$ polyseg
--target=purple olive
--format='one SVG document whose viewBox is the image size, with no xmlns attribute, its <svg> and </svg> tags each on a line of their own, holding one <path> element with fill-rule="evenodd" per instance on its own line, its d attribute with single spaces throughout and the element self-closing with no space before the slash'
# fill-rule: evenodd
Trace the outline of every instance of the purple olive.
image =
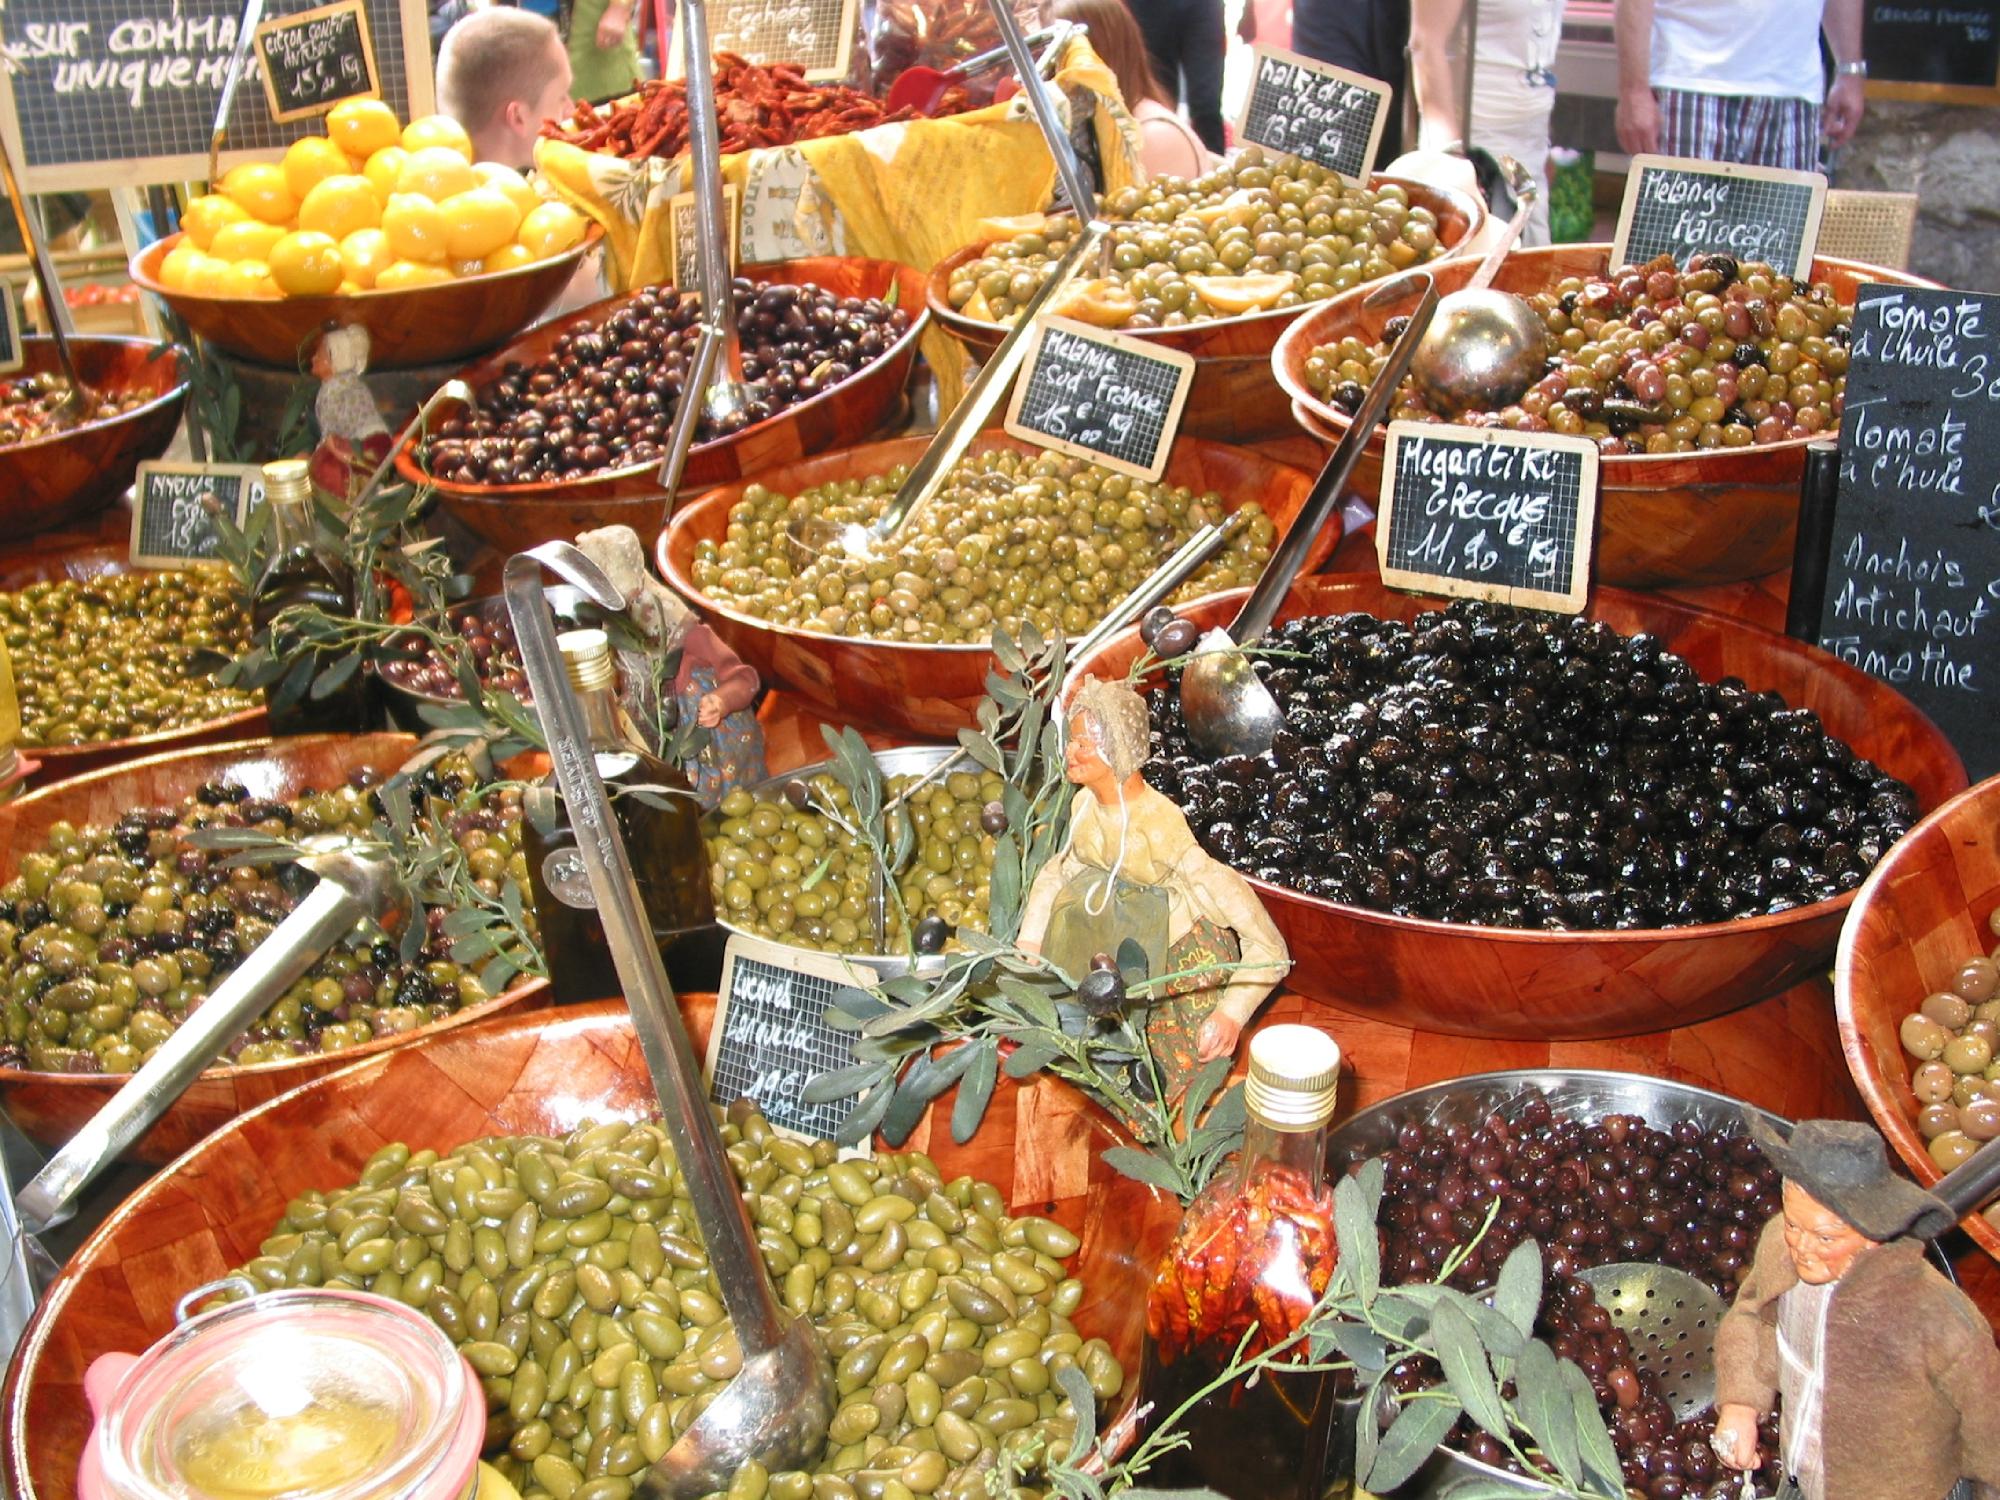
<svg viewBox="0 0 2000 1500">
<path fill-rule="evenodd" d="M 1177 618 L 1157 632 L 1151 644 L 1153 652 L 1162 659 L 1174 659 L 1191 650 L 1198 641 L 1200 634 L 1198 629 L 1191 621 Z"/>
</svg>

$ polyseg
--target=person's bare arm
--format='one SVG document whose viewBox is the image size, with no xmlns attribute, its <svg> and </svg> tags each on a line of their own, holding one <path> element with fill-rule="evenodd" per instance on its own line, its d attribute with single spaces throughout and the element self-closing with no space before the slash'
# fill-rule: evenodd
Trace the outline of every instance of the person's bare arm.
<svg viewBox="0 0 2000 1500">
<path fill-rule="evenodd" d="M 1425 137 L 1442 142 L 1469 140 L 1469 124 L 1461 118 L 1464 95 L 1463 70 L 1467 62 L 1461 54 L 1459 31 L 1462 24 L 1467 0 L 1413 0 L 1410 48 L 1412 80 L 1420 116 L 1427 129 Z"/>
<path fill-rule="evenodd" d="M 1628 154 L 1654 153 L 1660 149 L 1660 117 L 1650 78 L 1654 0 L 1617 0 L 1614 25 L 1619 68 L 1619 95 L 1616 113 L 1616 131 L 1621 146 Z"/>
<path fill-rule="evenodd" d="M 1829 145 L 1836 148 L 1844 145 L 1852 138 L 1865 110 L 1865 84 L 1861 75 L 1837 74 L 1828 92 L 1822 116 L 1823 133 Z M 1824 0 L 1823 27 L 1836 64 L 1863 60 L 1862 0 Z"/>
</svg>

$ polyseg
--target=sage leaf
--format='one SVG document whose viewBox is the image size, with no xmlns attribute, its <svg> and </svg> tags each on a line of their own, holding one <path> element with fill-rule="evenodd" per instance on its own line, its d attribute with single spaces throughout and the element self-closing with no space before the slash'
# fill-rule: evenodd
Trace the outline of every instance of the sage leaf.
<svg viewBox="0 0 2000 1500">
<path fill-rule="evenodd" d="M 1225 1079 L 1233 1062 L 1233 1056 L 1224 1054 L 1203 1065 L 1188 1082 L 1184 1106 L 1184 1126 L 1188 1133 L 1192 1133 L 1206 1104 Z M 1123 955 L 1121 946 L 1121 968 Z"/>
<path fill-rule="evenodd" d="M 1441 1394 L 1426 1394 L 1407 1402 L 1382 1438 L 1364 1484 L 1368 1491 L 1378 1495 L 1395 1489 L 1410 1479 L 1422 1467 L 1462 1414 L 1457 1400 Z"/>
<path fill-rule="evenodd" d="M 1578 1442 L 1580 1464 L 1587 1480 L 1605 1494 L 1619 1494 L 1623 1485 L 1622 1468 L 1612 1439 L 1603 1419 L 1592 1384 L 1583 1370 L 1572 1362 L 1565 1360 L 1557 1364 L 1561 1381 L 1569 1393 Z"/>
<path fill-rule="evenodd" d="M 1366 1476 L 1374 1466 L 1383 1430 L 1379 1415 L 1382 1386 L 1387 1377 L 1386 1370 L 1369 1383 L 1355 1413 L 1355 1450 L 1354 1473 L 1359 1476 Z"/>
<path fill-rule="evenodd" d="M 1104 1163 L 1123 1175 L 1160 1190 L 1179 1196 L 1183 1185 L 1177 1172 L 1170 1163 L 1149 1152 L 1128 1146 L 1116 1146 L 1105 1149 L 1100 1155 Z"/>
<path fill-rule="evenodd" d="M 1095 1397 L 1081 1367 L 1072 1364 L 1064 1367 L 1056 1374 L 1056 1384 L 1072 1403 L 1075 1413 L 1075 1434 L 1066 1462 L 1076 1465 L 1088 1450 L 1097 1430 Z"/>
<path fill-rule="evenodd" d="M 1570 1395 L 1562 1380 L 1555 1356 L 1545 1344 L 1533 1340 L 1524 1347 L 1514 1369 L 1516 1415 L 1538 1449 L 1572 1489 L 1581 1483 L 1579 1439 Z"/>
<path fill-rule="evenodd" d="M 1366 1206 L 1365 1196 L 1359 1184 L 1352 1177 L 1343 1177 L 1335 1187 L 1334 1215 L 1341 1267 L 1348 1275 L 1349 1282 L 1364 1307 L 1372 1306 L 1380 1290 L 1380 1248 L 1376 1225 Z"/>
<path fill-rule="evenodd" d="M 1525 1337 L 1532 1336 L 1542 1292 L 1543 1266 L 1540 1247 L 1534 1239 L 1524 1239 L 1516 1245 L 1506 1258 L 1496 1280 L 1492 1306 Z"/>
<path fill-rule="evenodd" d="M 310 697 L 317 702 L 331 696 L 352 679 L 362 664 L 362 654 L 355 650 L 342 657 L 315 679 L 310 690 Z"/>
<path fill-rule="evenodd" d="M 1428 1342 L 1438 1358 L 1454 1397 L 1478 1425 L 1495 1438 L 1505 1440 L 1509 1431 L 1500 1393 L 1478 1333 L 1470 1317 L 1453 1302 L 1441 1302 L 1433 1314 Z"/>
<path fill-rule="evenodd" d="M 1388 1346 L 1381 1336 L 1363 1324 L 1335 1321 L 1330 1331 L 1330 1340 L 1341 1355 L 1364 1371 L 1378 1371 L 1386 1368 Z"/>
</svg>

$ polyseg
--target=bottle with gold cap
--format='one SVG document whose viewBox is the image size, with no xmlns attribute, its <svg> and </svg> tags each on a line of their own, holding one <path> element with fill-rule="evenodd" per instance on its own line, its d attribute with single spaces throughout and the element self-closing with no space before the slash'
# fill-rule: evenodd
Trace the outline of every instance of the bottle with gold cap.
<svg viewBox="0 0 2000 1500">
<path fill-rule="evenodd" d="M 1246 1353 L 1268 1349 L 1296 1331 L 1325 1290 L 1337 1262 L 1332 1190 L 1325 1178 L 1326 1127 L 1334 1109 L 1340 1049 L 1322 1030 L 1300 1025 L 1276 1025 L 1253 1036 L 1245 1095 L 1248 1121 L 1244 1145 L 1189 1208 L 1149 1292 L 1139 1396 L 1159 1423 L 1225 1371 L 1255 1324 Z M 1331 1373 L 1265 1371 L 1258 1379 L 1234 1382 L 1208 1395 L 1180 1419 L 1189 1442 L 1146 1470 L 1147 1487 L 1208 1487 L 1234 1500 L 1319 1500 L 1331 1480 L 1327 1472 L 1336 1418 L 1336 1379 Z"/>
<path fill-rule="evenodd" d="M 598 771 L 609 794 L 654 937 L 665 950 L 714 924 L 714 907 L 700 807 L 683 772 L 652 754 L 619 705 L 613 650 L 605 631 L 593 629 L 564 632 L 558 638 L 568 679 L 579 703 Z M 524 853 L 554 1001 L 563 1003 L 611 997 L 622 993 L 571 825 L 552 776 L 524 799 Z M 669 787 L 675 795 L 654 794 L 644 800 L 623 790 L 641 786 Z"/>
<path fill-rule="evenodd" d="M 258 584 L 252 611 L 253 626 L 262 635 L 289 606 L 311 605 L 333 615 L 352 616 L 355 606 L 353 577 L 343 561 L 320 544 L 314 520 L 309 464 L 303 459 L 283 459 L 263 465 L 264 496 L 271 517 L 271 544 L 268 562 Z M 369 716 L 372 677 L 355 672 L 339 690 L 318 700 L 305 693 L 282 705 L 274 688 L 268 691 L 271 728 L 275 735 L 350 731 L 373 726 Z M 281 658 L 297 643 L 274 637 L 272 651 Z"/>
</svg>

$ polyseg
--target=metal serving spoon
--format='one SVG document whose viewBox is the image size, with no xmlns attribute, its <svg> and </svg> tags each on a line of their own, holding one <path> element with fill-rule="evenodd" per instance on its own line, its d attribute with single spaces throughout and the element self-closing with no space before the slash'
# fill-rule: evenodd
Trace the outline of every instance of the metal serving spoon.
<svg viewBox="0 0 2000 1500">
<path fill-rule="evenodd" d="M 0 140 L 0 171 L 4 171 L 5 187 L 19 233 L 37 281 L 66 387 L 62 402 L 51 412 L 57 426 L 65 428 L 87 420 L 95 407 L 95 396 L 79 380 L 68 341 L 68 316 L 59 281 L 43 239 L 32 221 L 18 181 L 11 151 Z"/>
<path fill-rule="evenodd" d="M 1409 366 L 1429 405 L 1445 416 L 1468 410 L 1493 410 L 1517 400 L 1544 372 L 1548 336 L 1542 320 L 1522 298 L 1490 286 L 1521 234 L 1540 194 L 1538 183 L 1515 158 L 1502 155 L 1498 162 L 1517 200 L 1516 211 L 1465 287 L 1442 298 L 1433 321 Z"/>
<path fill-rule="evenodd" d="M 726 206 L 721 175 L 718 117 L 705 0 L 685 0 L 684 61 L 689 112 L 690 154 L 695 176 L 694 202 L 700 246 L 698 265 L 704 327 L 712 327 L 720 344 L 720 377 L 705 385 L 690 380 L 683 388 L 683 397 L 676 415 L 695 409 L 704 410 L 713 424 L 741 413 L 753 399 L 742 377 L 742 355 L 727 256 Z M 700 403 L 686 398 L 697 390 L 704 393 Z"/>
</svg>

